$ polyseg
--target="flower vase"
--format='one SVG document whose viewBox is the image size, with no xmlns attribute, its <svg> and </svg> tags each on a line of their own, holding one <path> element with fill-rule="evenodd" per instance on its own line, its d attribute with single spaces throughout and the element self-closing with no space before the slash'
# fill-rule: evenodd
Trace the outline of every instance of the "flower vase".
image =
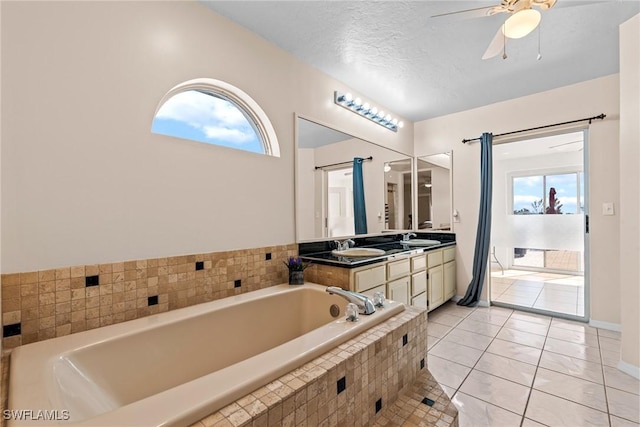
<svg viewBox="0 0 640 427">
<path fill-rule="evenodd" d="M 300 285 L 304 284 L 304 271 L 298 271 L 290 270 L 289 273 L 289 284 L 292 285 Z"/>
</svg>

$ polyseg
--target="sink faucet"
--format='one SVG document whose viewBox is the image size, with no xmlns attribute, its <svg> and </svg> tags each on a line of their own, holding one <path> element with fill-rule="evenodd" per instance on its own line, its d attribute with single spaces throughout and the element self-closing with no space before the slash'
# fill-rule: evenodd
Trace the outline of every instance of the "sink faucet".
<svg viewBox="0 0 640 427">
<path fill-rule="evenodd" d="M 406 242 L 410 240 L 411 237 L 417 237 L 417 235 L 415 233 L 411 232 L 402 235 L 402 242 Z"/>
<path fill-rule="evenodd" d="M 373 314 L 376 310 L 374 305 L 370 298 L 362 294 L 351 291 L 345 290 L 338 287 L 331 286 L 326 288 L 326 292 L 330 294 L 334 294 L 342 297 L 351 303 L 355 303 L 358 308 L 359 313 L 367 315 Z"/>
<path fill-rule="evenodd" d="M 333 241 L 336 245 L 336 249 L 341 251 L 342 250 L 346 250 L 355 245 L 355 243 L 352 239 L 348 239 L 341 242 L 337 240 Z"/>
</svg>

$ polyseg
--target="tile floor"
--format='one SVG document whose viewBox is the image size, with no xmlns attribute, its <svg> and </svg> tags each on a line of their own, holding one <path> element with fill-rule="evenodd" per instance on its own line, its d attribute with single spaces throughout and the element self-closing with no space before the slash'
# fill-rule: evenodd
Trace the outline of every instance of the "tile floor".
<svg viewBox="0 0 640 427">
<path fill-rule="evenodd" d="M 616 366 L 620 356 L 620 333 L 594 328 L 582 323 L 498 307 L 482 308 L 465 308 L 449 302 L 429 314 L 428 337 L 428 366 L 430 371 L 460 411 L 460 427 L 479 426 L 504 427 L 567 426 L 575 427 L 590 426 L 640 426 L 640 381 L 618 370 Z"/>
<path fill-rule="evenodd" d="M 584 317 L 584 280 L 583 276 L 567 274 L 543 273 L 512 269 L 503 272 L 499 269 L 491 271 L 491 300 L 508 304 Z"/>
</svg>

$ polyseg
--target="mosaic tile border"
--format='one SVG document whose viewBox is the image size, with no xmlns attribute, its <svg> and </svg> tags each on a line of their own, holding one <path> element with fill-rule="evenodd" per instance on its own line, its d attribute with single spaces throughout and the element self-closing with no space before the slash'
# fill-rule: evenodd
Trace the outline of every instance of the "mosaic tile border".
<svg viewBox="0 0 640 427">
<path fill-rule="evenodd" d="M 298 248 L 295 244 L 259 248 L 102 264 L 78 266 L 14 274 L 3 274 L 1 278 L 2 302 L 3 349 L 8 350 L 24 344 L 48 339 L 135 319 L 154 314 L 227 297 L 287 282 L 288 272 L 282 261 L 288 257 L 297 255 Z"/>
</svg>

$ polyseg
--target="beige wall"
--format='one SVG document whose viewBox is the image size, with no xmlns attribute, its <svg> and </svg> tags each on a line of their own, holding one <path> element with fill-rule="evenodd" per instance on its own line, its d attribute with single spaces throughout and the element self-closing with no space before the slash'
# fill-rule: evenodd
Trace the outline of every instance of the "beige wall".
<svg viewBox="0 0 640 427">
<path fill-rule="evenodd" d="M 640 56 L 640 15 L 637 15 L 620 26 L 620 184 L 620 265 L 622 337 L 621 369 L 640 378 L 640 316 L 638 308 L 640 304 L 640 174 L 638 166 L 640 162 L 640 123 L 638 119 L 640 115 Z"/>
<path fill-rule="evenodd" d="M 0 190 L 2 185 L 2 155 L 1 157 L 2 149 L 2 102 L 0 102 Z M 2 98 L 2 56 L 0 53 L 0 101 Z M 2 341 L 0 338 L 0 374 L 2 371 L 2 358 L 3 346 Z M 0 245 L 0 276 L 3 272 L 2 263 L 2 245 Z M 2 284 L 0 279 L 0 311 L 1 313 L 2 289 Z M 3 2 L 0 2 L 0 23 L 2 22 L 2 18 Z M 2 221 L 0 221 L 0 243 L 2 239 Z M 0 30 L 0 46 L 2 46 L 2 33 Z M 2 199 L 0 196 L 0 213 L 2 210 Z"/>
<path fill-rule="evenodd" d="M 610 172 L 618 170 L 618 137 L 619 115 L 618 76 L 613 75 L 487 106 L 416 123 L 415 128 L 415 155 L 420 156 L 453 150 L 455 161 L 453 169 L 453 199 L 452 208 L 458 210 L 460 221 L 454 224 L 458 251 L 457 257 L 458 295 L 463 295 L 471 278 L 479 201 L 479 159 L 480 147 L 478 143 L 462 144 L 461 139 L 478 137 L 484 132 L 500 133 L 593 116 L 603 112 L 608 115 L 607 120 L 594 122 L 590 127 L 590 158 L 589 169 L 590 185 L 591 263 L 590 267 L 591 283 L 591 319 L 616 324 L 620 324 L 619 270 L 611 267 L 618 264 L 619 232 L 619 216 L 602 216 L 601 204 L 607 200 L 619 204 L 618 190 L 620 176 Z"/>
<path fill-rule="evenodd" d="M 3 2 L 2 26 L 3 85 L 2 104 L 11 107 L 3 110 L 2 209 L 2 253 L 3 273 L 77 265 L 284 244 L 294 242 L 294 112 L 334 125 L 346 132 L 410 154 L 413 148 L 413 128 L 410 123 L 396 134 L 333 104 L 333 91 L 348 88 L 195 2 Z M 269 116 L 279 139 L 281 158 L 271 158 L 150 133 L 150 125 L 159 100 L 175 84 L 198 77 L 216 78 L 237 86 L 251 96 Z"/>
</svg>

